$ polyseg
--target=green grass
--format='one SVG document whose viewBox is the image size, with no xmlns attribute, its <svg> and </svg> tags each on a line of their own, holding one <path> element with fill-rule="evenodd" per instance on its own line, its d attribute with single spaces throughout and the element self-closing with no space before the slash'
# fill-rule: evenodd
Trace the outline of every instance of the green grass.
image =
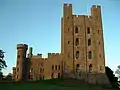
<svg viewBox="0 0 120 90">
<path fill-rule="evenodd" d="M 63 80 L 46 80 L 44 81 L 30 82 L 26 82 L 12 83 L 0 83 L 0 90 L 106 90 L 101 87 L 96 85 L 89 85 L 81 83 L 76 82 L 75 84 L 72 80 L 72 82 L 69 81 L 67 82 Z"/>
</svg>

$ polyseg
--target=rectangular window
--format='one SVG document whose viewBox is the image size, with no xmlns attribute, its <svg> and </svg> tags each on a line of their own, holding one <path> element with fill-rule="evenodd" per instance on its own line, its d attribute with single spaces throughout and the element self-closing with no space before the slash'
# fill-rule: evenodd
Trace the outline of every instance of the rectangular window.
<svg viewBox="0 0 120 90">
<path fill-rule="evenodd" d="M 92 52 L 90 50 L 88 53 L 88 58 L 91 59 L 92 57 Z"/>
<path fill-rule="evenodd" d="M 70 44 L 70 41 L 68 41 L 68 44 Z"/>
<path fill-rule="evenodd" d="M 55 65 L 55 69 L 57 70 L 57 65 Z"/>
<path fill-rule="evenodd" d="M 20 55 L 18 55 L 17 58 L 20 58 Z"/>
<path fill-rule="evenodd" d="M 91 39 L 88 39 L 88 46 L 92 45 L 91 44 Z"/>
<path fill-rule="evenodd" d="M 18 76 L 17 74 L 17 78 L 18 80 Z"/>
<path fill-rule="evenodd" d="M 58 68 L 60 71 L 60 64 Z"/>
<path fill-rule="evenodd" d="M 90 27 L 87 27 L 87 33 L 90 34 Z"/>
<path fill-rule="evenodd" d="M 54 70 L 54 65 L 52 65 L 52 70 Z"/>
</svg>

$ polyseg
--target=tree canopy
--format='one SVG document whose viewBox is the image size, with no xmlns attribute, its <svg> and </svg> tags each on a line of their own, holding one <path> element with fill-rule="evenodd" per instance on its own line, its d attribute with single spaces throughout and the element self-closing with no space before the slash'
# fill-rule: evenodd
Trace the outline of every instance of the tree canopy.
<svg viewBox="0 0 120 90">
<path fill-rule="evenodd" d="M 6 63 L 4 59 L 4 53 L 6 53 L 2 51 L 4 50 L 0 50 L 0 71 L 1 73 L 3 68 L 7 67 Z"/>
<path fill-rule="evenodd" d="M 116 73 L 119 80 L 120 82 L 120 65 L 119 65 L 117 70 L 114 72 Z"/>
<path fill-rule="evenodd" d="M 115 88 L 119 88 L 118 80 L 117 76 L 116 78 L 112 70 L 108 67 L 104 68 L 106 69 L 106 74 L 109 79 L 110 82 L 114 89 Z"/>
</svg>

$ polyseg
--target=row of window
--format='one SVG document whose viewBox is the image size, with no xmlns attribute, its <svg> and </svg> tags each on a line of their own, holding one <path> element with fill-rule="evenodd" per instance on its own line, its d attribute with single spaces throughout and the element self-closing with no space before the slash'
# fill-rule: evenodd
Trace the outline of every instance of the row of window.
<svg viewBox="0 0 120 90">
<path fill-rule="evenodd" d="M 41 68 L 40 66 L 40 73 L 43 73 L 44 72 L 44 68 Z M 30 72 L 33 72 L 33 68 L 32 69 L 31 67 Z"/>
<path fill-rule="evenodd" d="M 52 73 L 51 76 L 52 80 L 54 77 L 54 73 Z M 60 78 L 60 73 L 59 74 L 58 72 L 57 77 Z"/>
<path fill-rule="evenodd" d="M 87 27 L 87 34 L 90 34 L 91 30 L 91 28 L 89 27 Z M 75 33 L 77 34 L 79 30 L 77 26 L 75 29 Z M 99 29 L 98 32 L 99 34 Z M 68 30 L 69 32 L 69 29 Z"/>
<path fill-rule="evenodd" d="M 60 70 L 60 65 L 52 65 L 52 70 Z"/>
<path fill-rule="evenodd" d="M 88 59 L 91 59 L 92 57 L 92 52 L 90 50 L 88 53 Z M 79 59 L 80 55 L 79 57 L 80 54 L 78 50 L 76 53 L 76 54 L 75 58 L 78 59 Z"/>
<path fill-rule="evenodd" d="M 89 73 L 93 72 L 92 71 L 92 64 L 90 64 L 89 67 Z M 80 65 L 78 64 L 76 64 L 76 72 L 77 72 L 79 68 L 80 70 Z"/>
<path fill-rule="evenodd" d="M 79 40 L 80 39 L 76 38 L 75 43 L 76 46 L 80 45 L 79 44 Z M 92 45 L 91 44 L 91 39 L 88 39 L 88 46 Z M 70 41 L 68 41 L 68 44 L 70 44 Z M 100 42 L 99 41 L 99 43 L 100 43 Z"/>
<path fill-rule="evenodd" d="M 79 33 L 79 30 L 77 26 L 75 29 L 75 32 L 76 34 Z M 87 27 L 87 33 L 90 34 L 90 27 Z M 69 30 L 69 29 L 68 28 L 68 30 Z"/>
</svg>

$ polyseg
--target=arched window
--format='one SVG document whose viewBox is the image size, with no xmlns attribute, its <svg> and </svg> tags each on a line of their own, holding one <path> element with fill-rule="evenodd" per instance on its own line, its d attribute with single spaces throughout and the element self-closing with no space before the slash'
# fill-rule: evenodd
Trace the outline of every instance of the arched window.
<svg viewBox="0 0 120 90">
<path fill-rule="evenodd" d="M 78 27 L 75 28 L 75 33 L 78 33 Z"/>
<path fill-rule="evenodd" d="M 79 51 L 77 51 L 76 54 L 76 59 L 80 58 L 79 57 Z"/>
<path fill-rule="evenodd" d="M 76 46 L 79 45 L 79 40 L 80 39 L 76 38 Z"/>
<path fill-rule="evenodd" d="M 89 67 L 89 73 L 93 72 L 92 71 L 92 64 L 90 64 Z"/>
<path fill-rule="evenodd" d="M 88 46 L 92 45 L 91 44 L 91 39 L 88 39 Z"/>
<path fill-rule="evenodd" d="M 91 59 L 92 57 L 92 52 L 90 50 L 88 53 L 88 58 Z"/>
</svg>

